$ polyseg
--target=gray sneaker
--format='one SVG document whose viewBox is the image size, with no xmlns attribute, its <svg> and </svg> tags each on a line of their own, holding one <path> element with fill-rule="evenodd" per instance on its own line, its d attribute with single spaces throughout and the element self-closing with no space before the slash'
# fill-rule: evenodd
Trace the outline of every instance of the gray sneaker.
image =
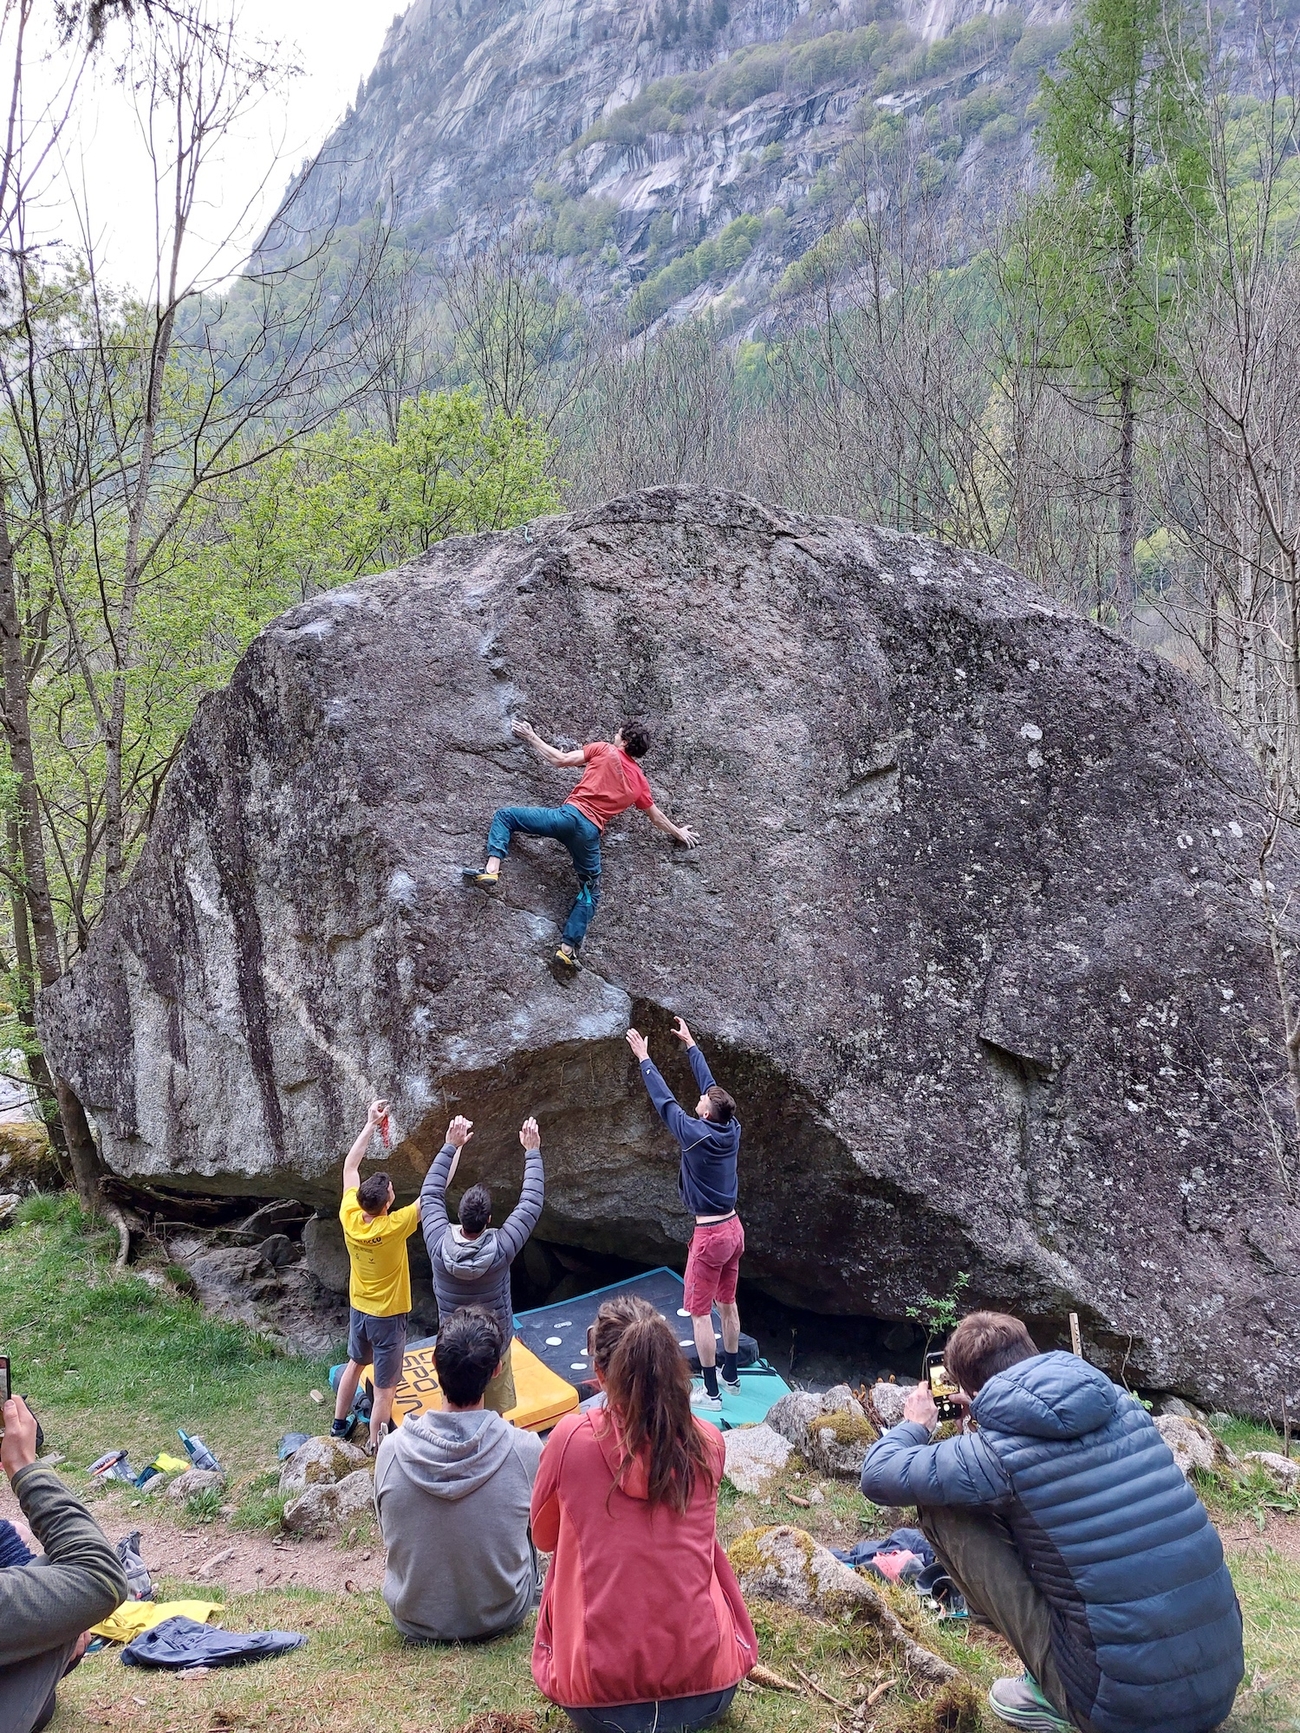
<svg viewBox="0 0 1300 1733">
<path fill-rule="evenodd" d="M 739 1379 L 730 1382 L 726 1379 L 720 1377 L 720 1388 L 728 1394 L 734 1396 L 738 1396 L 741 1392 L 741 1387 Z"/>
<path fill-rule="evenodd" d="M 690 1402 L 693 1408 L 716 1412 L 721 1412 L 723 1406 L 721 1396 L 713 1396 L 709 1394 L 706 1387 L 701 1383 L 697 1385 L 693 1383 L 690 1396 Z"/>
<path fill-rule="evenodd" d="M 1075 1733 L 1074 1724 L 1060 1716 L 1042 1693 L 1032 1675 L 1026 1673 L 1018 1678 L 1003 1678 L 994 1682 L 989 1693 L 989 1703 L 995 1715 L 1004 1722 L 1034 1733 Z"/>
</svg>

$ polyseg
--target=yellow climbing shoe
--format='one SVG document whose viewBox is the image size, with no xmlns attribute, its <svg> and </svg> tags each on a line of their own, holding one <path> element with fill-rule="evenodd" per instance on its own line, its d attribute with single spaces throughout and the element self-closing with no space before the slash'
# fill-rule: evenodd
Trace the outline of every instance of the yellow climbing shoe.
<svg viewBox="0 0 1300 1733">
<path fill-rule="evenodd" d="M 560 944 L 555 954 L 556 962 L 570 969 L 577 970 L 580 966 L 580 960 L 577 950 L 570 944 L 565 942 Z"/>
<path fill-rule="evenodd" d="M 475 886 L 489 892 L 494 892 L 498 887 L 500 873 L 490 873 L 482 869 L 471 867 L 464 867 L 462 871 L 462 878 L 467 885 Z"/>
</svg>

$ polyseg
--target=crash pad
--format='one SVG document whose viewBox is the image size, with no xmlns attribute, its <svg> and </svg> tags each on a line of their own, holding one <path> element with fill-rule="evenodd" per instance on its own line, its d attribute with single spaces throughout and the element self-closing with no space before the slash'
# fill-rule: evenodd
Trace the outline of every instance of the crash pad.
<svg viewBox="0 0 1300 1733">
<path fill-rule="evenodd" d="M 540 1431 L 552 1427 L 563 1415 L 578 1407 L 579 1395 L 573 1384 L 555 1373 L 516 1338 L 512 1351 L 512 1366 L 517 1402 L 503 1417 L 522 1429 Z M 443 1407 L 434 1361 L 434 1337 L 408 1344 L 404 1357 L 402 1376 L 394 1395 L 393 1420 L 399 1426 L 408 1416 Z M 373 1385 L 373 1367 L 366 1366 L 362 1379 Z"/>
<path fill-rule="evenodd" d="M 616 1294 L 630 1294 L 647 1300 L 667 1319 L 686 1358 L 694 1349 L 691 1319 L 684 1306 L 684 1284 L 680 1275 L 665 1266 L 580 1296 L 516 1315 L 515 1371 L 517 1379 L 521 1344 L 554 1373 L 580 1387 L 583 1395 L 593 1388 L 591 1364 L 586 1351 L 586 1333 L 603 1303 Z M 723 1429 L 762 1421 L 772 1405 L 790 1388 L 770 1365 L 761 1360 L 740 1370 L 741 1395 L 723 1394 L 723 1411 L 699 1411 L 701 1418 Z M 721 1353 L 720 1318 L 713 1312 L 719 1357 Z"/>
</svg>

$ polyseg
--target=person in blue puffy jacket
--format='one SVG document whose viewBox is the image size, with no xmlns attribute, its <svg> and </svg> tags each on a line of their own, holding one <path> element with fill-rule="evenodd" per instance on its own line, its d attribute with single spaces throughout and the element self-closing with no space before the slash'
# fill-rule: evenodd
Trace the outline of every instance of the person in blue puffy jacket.
<svg viewBox="0 0 1300 1733">
<path fill-rule="evenodd" d="M 866 1456 L 861 1483 L 864 1496 L 881 1505 L 917 1505 L 920 1526 L 971 1608 L 995 1625 L 1027 1666 L 1024 1677 L 994 1682 L 989 1703 L 1003 1722 L 1046 1733 L 1077 1728 L 1086 1733 L 1206 1733 L 1227 1718 L 1244 1671 L 1241 1616 L 1218 1533 L 1144 1408 L 1087 1361 L 1066 1352 L 1039 1353 L 1022 1322 L 1003 1313 L 977 1312 L 962 1320 L 946 1345 L 944 1363 L 975 1425 L 955 1438 L 931 1443 L 937 1408 L 927 1385 L 909 1391 L 903 1421 L 886 1432 Z"/>
</svg>

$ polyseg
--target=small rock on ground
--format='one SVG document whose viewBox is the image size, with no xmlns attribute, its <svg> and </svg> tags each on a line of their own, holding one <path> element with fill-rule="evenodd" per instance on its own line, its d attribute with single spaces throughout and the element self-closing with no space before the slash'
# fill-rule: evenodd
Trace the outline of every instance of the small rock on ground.
<svg viewBox="0 0 1300 1733">
<path fill-rule="evenodd" d="M 286 1459 L 281 1470 L 279 1489 L 283 1496 L 298 1496 L 310 1486 L 338 1482 L 359 1469 L 366 1468 L 370 1461 L 363 1449 L 344 1440 L 318 1436 L 310 1438 Z"/>
<path fill-rule="evenodd" d="M 1202 1422 L 1163 1413 L 1154 1420 L 1156 1428 L 1172 1452 L 1176 1463 L 1189 1479 L 1194 1468 L 1209 1473 L 1240 1467 L 1237 1457 Z"/>
<path fill-rule="evenodd" d="M 1278 1488 L 1287 1492 L 1300 1490 L 1300 1460 L 1286 1457 L 1279 1453 L 1268 1451 L 1244 1452 L 1243 1461 L 1248 1464 L 1254 1464 L 1263 1469 Z"/>
<path fill-rule="evenodd" d="M 338 1481 L 312 1484 L 285 1506 L 283 1526 L 290 1534 L 319 1537 L 329 1533 L 354 1516 L 374 1511 L 374 1488 L 372 1474 L 366 1469 L 359 1469 Z"/>
<path fill-rule="evenodd" d="M 227 1483 L 225 1473 L 196 1469 L 189 1469 L 179 1474 L 167 1487 L 167 1498 L 177 1502 L 183 1502 L 193 1495 L 211 1489 L 224 1490 Z"/>
<path fill-rule="evenodd" d="M 724 1473 L 738 1492 L 749 1494 L 762 1494 L 769 1491 L 775 1479 L 785 1467 L 792 1447 L 788 1439 L 769 1425 L 765 1423 L 756 1426 L 732 1429 L 724 1435 L 726 1453 Z"/>
</svg>

